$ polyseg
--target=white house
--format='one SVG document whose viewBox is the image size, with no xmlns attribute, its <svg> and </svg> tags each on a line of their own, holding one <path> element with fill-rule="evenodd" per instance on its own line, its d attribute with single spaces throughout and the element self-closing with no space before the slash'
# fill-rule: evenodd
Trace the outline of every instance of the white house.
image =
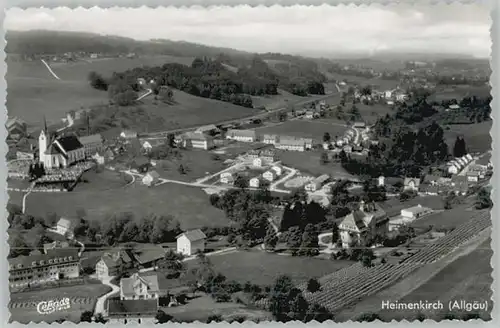
<svg viewBox="0 0 500 328">
<path fill-rule="evenodd" d="M 69 239 L 73 239 L 74 235 L 74 231 L 73 231 L 76 224 L 75 220 L 71 220 L 66 218 L 61 218 L 57 223 L 56 227 L 55 229 L 58 234 L 69 237 L 67 238 Z"/>
<path fill-rule="evenodd" d="M 250 187 L 254 188 L 258 188 L 260 184 L 260 182 L 259 178 L 255 177 L 251 179 L 250 178 L 249 185 Z"/>
<path fill-rule="evenodd" d="M 451 164 L 447 166 L 447 172 L 450 174 L 458 174 L 459 169 L 458 168 L 456 165 Z"/>
<path fill-rule="evenodd" d="M 205 245 L 206 235 L 199 229 L 194 229 L 196 230 L 187 231 L 177 236 L 177 252 L 185 255 L 190 256 L 194 254 L 198 251 L 205 251 Z"/>
<path fill-rule="evenodd" d="M 432 209 L 426 207 L 422 207 L 419 203 L 419 205 L 404 209 L 401 210 L 401 215 L 394 217 L 389 220 L 389 231 L 398 230 L 402 226 L 407 225 L 416 220 L 426 215 L 433 213 Z"/>
<path fill-rule="evenodd" d="M 252 163 L 254 165 L 252 166 L 258 167 L 262 167 L 263 162 L 261 158 L 255 158 Z"/>
<path fill-rule="evenodd" d="M 427 207 L 424 207 L 419 204 L 419 205 L 404 209 L 401 210 L 401 215 L 402 217 L 414 220 L 419 218 L 425 215 L 432 213 L 432 209 Z"/>
<path fill-rule="evenodd" d="M 478 182 L 480 176 L 480 172 L 476 171 L 470 171 L 466 173 L 467 177 L 467 181 L 470 182 Z"/>
<path fill-rule="evenodd" d="M 147 173 L 146 173 L 142 179 L 142 183 L 147 186 L 151 186 L 155 184 L 159 181 L 160 176 L 159 175 L 156 171 L 151 171 Z"/>
<path fill-rule="evenodd" d="M 120 137 L 124 139 L 133 139 L 137 138 L 137 132 L 130 130 L 125 130 L 120 133 Z"/>
<path fill-rule="evenodd" d="M 270 171 L 266 171 L 263 175 L 263 177 L 266 181 L 267 180 L 271 182 L 275 180 L 276 176 L 276 172 L 272 170 L 268 170 Z"/>
<path fill-rule="evenodd" d="M 105 159 L 104 155 L 103 155 L 98 152 L 96 152 L 92 157 L 92 159 L 96 161 L 97 164 L 101 165 L 105 163 Z"/>
<path fill-rule="evenodd" d="M 276 165 L 274 166 L 270 169 L 276 173 L 276 176 L 281 176 L 283 172 L 283 171 L 282 167 Z"/>
<path fill-rule="evenodd" d="M 383 176 L 379 176 L 378 179 L 378 186 L 384 186 L 385 184 L 385 177 Z"/>
<path fill-rule="evenodd" d="M 325 174 L 316 178 L 305 186 L 305 190 L 311 192 L 318 191 L 316 190 L 320 189 L 323 184 L 330 178 L 329 175 Z"/>
<path fill-rule="evenodd" d="M 254 130 L 238 130 L 235 129 L 227 131 L 226 135 L 226 139 L 234 140 L 244 142 L 255 142 L 257 139 L 256 134 Z"/>
<path fill-rule="evenodd" d="M 146 300 L 150 299 L 153 300 L 158 299 L 165 293 L 161 289 L 159 285 L 159 280 L 157 274 L 144 274 L 134 273 L 131 277 L 127 278 L 122 278 L 120 281 L 120 300 Z"/>
<path fill-rule="evenodd" d="M 404 179 L 404 190 L 411 190 L 418 191 L 419 186 L 420 184 L 420 180 L 417 178 L 408 178 L 408 177 Z"/>
<path fill-rule="evenodd" d="M 223 177 L 220 180 L 221 183 L 226 184 L 233 184 L 235 180 L 233 176 L 231 175 L 227 175 Z"/>
</svg>

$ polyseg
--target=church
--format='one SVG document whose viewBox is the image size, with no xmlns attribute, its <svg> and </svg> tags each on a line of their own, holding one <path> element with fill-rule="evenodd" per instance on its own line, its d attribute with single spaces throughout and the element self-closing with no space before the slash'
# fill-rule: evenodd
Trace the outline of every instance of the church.
<svg viewBox="0 0 500 328">
<path fill-rule="evenodd" d="M 39 162 L 44 164 L 45 169 L 62 168 L 67 167 L 77 162 L 85 160 L 86 156 L 84 147 L 76 136 L 73 135 L 56 137 L 52 137 L 46 128 L 40 132 L 38 143 L 39 145 Z"/>
</svg>

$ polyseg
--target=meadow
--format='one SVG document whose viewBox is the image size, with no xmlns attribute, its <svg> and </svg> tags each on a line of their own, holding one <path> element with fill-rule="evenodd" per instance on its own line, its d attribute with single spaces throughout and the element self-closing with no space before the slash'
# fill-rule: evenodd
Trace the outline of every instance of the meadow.
<svg viewBox="0 0 500 328">
<path fill-rule="evenodd" d="M 228 280 L 235 280 L 241 283 L 248 281 L 254 284 L 263 285 L 272 285 L 280 275 L 289 275 L 296 284 L 300 283 L 312 278 L 318 278 L 343 268 L 352 264 L 354 262 L 341 260 L 335 261 L 326 260 L 304 257 L 295 257 L 291 256 L 274 254 L 261 251 L 239 251 L 210 257 L 210 260 L 214 267 L 215 271 L 219 272 L 225 275 Z M 189 267 L 197 266 L 196 260 L 187 262 Z"/>
<path fill-rule="evenodd" d="M 92 187 L 80 192 L 75 188 L 74 192 L 60 193 L 32 193 L 27 197 L 26 206 L 26 213 L 37 216 L 43 216 L 50 212 L 54 212 L 61 216 L 71 217 L 76 215 L 76 211 L 79 207 L 85 210 L 90 220 L 104 220 L 110 215 L 122 212 L 131 212 L 137 220 L 149 214 L 162 215 L 171 215 L 180 222 L 182 230 L 186 230 L 208 226 L 228 226 L 230 223 L 223 212 L 210 205 L 208 196 L 199 188 L 167 183 L 159 186 L 149 188 L 136 181 L 135 183 L 125 188 L 109 190 L 92 190 Z"/>
<path fill-rule="evenodd" d="M 450 150 L 452 150 L 457 136 L 463 136 L 470 153 L 479 152 L 483 153 L 492 149 L 492 140 L 490 134 L 492 127 L 492 120 L 474 124 L 462 124 L 448 125 L 444 127 L 444 136 Z"/>
</svg>

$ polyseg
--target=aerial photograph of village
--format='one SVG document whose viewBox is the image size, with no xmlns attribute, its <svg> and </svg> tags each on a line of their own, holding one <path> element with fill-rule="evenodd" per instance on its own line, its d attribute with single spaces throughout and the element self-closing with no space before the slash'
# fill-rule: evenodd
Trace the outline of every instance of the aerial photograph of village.
<svg viewBox="0 0 500 328">
<path fill-rule="evenodd" d="M 6 13 L 7 112 L 8 271 L 10 322 L 72 322 L 119 323 L 311 321 L 491 320 L 492 294 L 490 195 L 491 160 L 490 13 L 478 3 L 418 6 L 216 7 L 8 9 Z"/>
</svg>

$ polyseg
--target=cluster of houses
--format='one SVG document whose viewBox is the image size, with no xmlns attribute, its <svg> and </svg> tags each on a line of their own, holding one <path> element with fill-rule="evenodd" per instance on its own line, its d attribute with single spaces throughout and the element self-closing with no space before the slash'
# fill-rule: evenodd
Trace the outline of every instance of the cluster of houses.
<svg viewBox="0 0 500 328">
<path fill-rule="evenodd" d="M 478 182 L 470 180 L 467 176 L 452 176 L 451 178 L 428 174 L 421 178 L 405 177 L 403 181 L 403 191 L 412 191 L 424 195 L 437 195 L 453 193 L 457 195 L 466 195 L 468 192 L 470 183 Z M 382 176 L 378 178 L 378 186 L 387 186 L 387 179 Z"/>
<path fill-rule="evenodd" d="M 473 157 L 469 154 L 467 154 L 462 157 L 453 159 L 446 164 L 446 170 L 448 174 L 454 175 L 460 173 L 467 165 L 473 161 Z"/>
</svg>

